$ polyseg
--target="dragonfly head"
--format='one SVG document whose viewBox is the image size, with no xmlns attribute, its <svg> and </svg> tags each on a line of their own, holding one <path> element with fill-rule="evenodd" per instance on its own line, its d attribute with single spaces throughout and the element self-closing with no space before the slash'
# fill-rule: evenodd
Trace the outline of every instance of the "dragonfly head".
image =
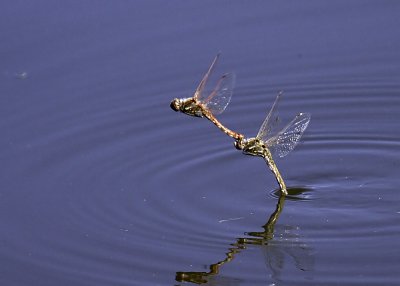
<svg viewBox="0 0 400 286">
<path fill-rule="evenodd" d="M 235 143 L 235 147 L 239 149 L 238 147 L 242 147 L 243 148 L 240 148 L 244 154 L 248 155 L 257 156 L 264 156 L 265 150 L 265 144 L 260 139 L 256 138 L 251 138 L 249 139 L 243 139 L 240 143 L 239 141 L 238 145 L 237 147 Z M 239 144 L 243 144 L 241 146 Z"/>
<path fill-rule="evenodd" d="M 177 112 L 180 111 L 181 105 L 181 100 L 177 98 L 175 98 L 175 99 L 171 101 L 170 106 L 173 110 Z"/>
<path fill-rule="evenodd" d="M 242 138 L 238 138 L 240 139 L 237 139 L 234 143 L 235 148 L 238 150 L 243 150 L 244 147 L 247 141 L 247 139 Z"/>
</svg>

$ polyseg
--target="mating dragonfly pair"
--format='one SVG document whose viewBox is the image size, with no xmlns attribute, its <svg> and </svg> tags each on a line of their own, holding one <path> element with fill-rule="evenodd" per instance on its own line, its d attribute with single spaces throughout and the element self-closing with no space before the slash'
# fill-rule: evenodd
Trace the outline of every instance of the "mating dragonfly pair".
<svg viewBox="0 0 400 286">
<path fill-rule="evenodd" d="M 215 116 L 223 112 L 231 100 L 235 76 L 232 73 L 223 75 L 217 82 L 213 90 L 208 94 L 204 94 L 204 89 L 210 76 L 211 75 L 220 55 L 218 54 L 213 61 L 211 65 L 198 86 L 193 97 L 180 99 L 176 98 L 171 103 L 171 108 L 191 116 L 200 117 L 204 117 L 208 119 L 226 134 L 235 139 L 234 146 L 245 154 L 264 158 L 268 166 L 275 176 L 278 182 L 282 195 L 288 195 L 287 190 L 283 179 L 273 159 L 272 154 L 284 157 L 295 148 L 308 125 L 312 116 L 308 113 L 300 113 L 288 124 L 281 130 L 276 132 L 276 125 L 278 121 L 277 112 L 277 107 L 282 94 L 279 92 L 276 98 L 256 137 L 250 138 L 246 138 L 241 134 L 231 130 L 224 126 Z"/>
</svg>

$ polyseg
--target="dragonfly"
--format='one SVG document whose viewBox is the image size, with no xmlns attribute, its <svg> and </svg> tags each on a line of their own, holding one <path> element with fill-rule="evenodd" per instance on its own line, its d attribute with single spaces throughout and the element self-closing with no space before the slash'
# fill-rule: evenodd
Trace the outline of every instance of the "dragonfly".
<svg viewBox="0 0 400 286">
<path fill-rule="evenodd" d="M 217 54 L 206 73 L 203 77 L 195 91 L 193 97 L 187 98 L 176 98 L 172 100 L 170 105 L 173 110 L 179 112 L 196 117 L 205 117 L 218 127 L 223 132 L 236 140 L 240 140 L 245 137 L 241 134 L 233 131 L 224 126 L 216 117 L 216 115 L 221 114 L 226 108 L 230 102 L 233 92 L 235 77 L 235 73 L 227 73 L 222 75 L 218 80 L 215 86 L 210 93 L 205 93 L 205 88 L 220 56 L 220 54 Z"/>
<path fill-rule="evenodd" d="M 292 151 L 299 142 L 305 130 L 309 124 L 311 117 L 311 113 L 300 113 L 289 123 L 281 130 L 277 129 L 280 121 L 277 110 L 278 104 L 283 92 L 279 92 L 267 116 L 262 124 L 256 137 L 250 138 L 240 138 L 235 140 L 234 144 L 237 149 L 242 151 L 245 155 L 260 156 L 265 160 L 270 170 L 273 172 L 280 187 L 281 192 L 284 196 L 288 194 L 286 186 L 284 181 L 273 159 L 273 154 L 283 158 Z"/>
</svg>

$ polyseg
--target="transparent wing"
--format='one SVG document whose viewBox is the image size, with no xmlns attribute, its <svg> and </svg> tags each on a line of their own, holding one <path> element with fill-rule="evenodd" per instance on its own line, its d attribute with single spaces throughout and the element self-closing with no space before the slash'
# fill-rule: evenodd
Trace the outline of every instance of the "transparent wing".
<svg viewBox="0 0 400 286">
<path fill-rule="evenodd" d="M 261 140 L 266 141 L 274 135 L 276 133 L 274 132 L 279 123 L 280 119 L 279 118 L 277 108 L 278 110 L 278 105 L 281 97 L 283 93 L 279 92 L 268 114 L 260 128 L 258 133 L 256 137 Z"/>
<path fill-rule="evenodd" d="M 206 108 L 210 110 L 212 114 L 216 115 L 221 113 L 225 110 L 229 103 L 231 99 L 235 82 L 235 75 L 233 72 L 228 74 L 224 74 L 218 81 L 213 91 L 209 95 L 206 99 L 200 101 Z"/>
<path fill-rule="evenodd" d="M 202 101 L 204 98 L 203 92 L 204 88 L 205 87 L 209 77 L 212 73 L 219 58 L 220 54 L 219 52 L 214 59 L 207 72 L 199 84 L 194 94 L 194 98 L 197 100 Z"/>
<path fill-rule="evenodd" d="M 283 157 L 293 150 L 299 142 L 305 130 L 309 124 L 311 118 L 311 114 L 307 113 L 300 113 L 281 131 L 275 136 L 266 141 L 266 146 L 270 149 L 273 154 L 277 154 L 279 157 Z"/>
</svg>

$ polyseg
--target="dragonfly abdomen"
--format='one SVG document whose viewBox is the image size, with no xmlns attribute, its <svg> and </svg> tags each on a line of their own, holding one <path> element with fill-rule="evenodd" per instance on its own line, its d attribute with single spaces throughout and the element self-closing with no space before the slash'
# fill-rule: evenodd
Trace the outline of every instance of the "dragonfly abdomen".
<svg viewBox="0 0 400 286">
<path fill-rule="evenodd" d="M 203 115 L 208 119 L 222 131 L 229 136 L 237 140 L 239 140 L 243 138 L 244 136 L 241 134 L 233 131 L 227 128 L 215 117 L 207 110 L 205 109 L 203 109 Z"/>
<path fill-rule="evenodd" d="M 264 148 L 264 153 L 263 157 L 265 160 L 269 168 L 274 174 L 279 185 L 282 193 L 285 195 L 288 195 L 285 183 L 274 161 L 271 153 L 267 147 Z"/>
</svg>

